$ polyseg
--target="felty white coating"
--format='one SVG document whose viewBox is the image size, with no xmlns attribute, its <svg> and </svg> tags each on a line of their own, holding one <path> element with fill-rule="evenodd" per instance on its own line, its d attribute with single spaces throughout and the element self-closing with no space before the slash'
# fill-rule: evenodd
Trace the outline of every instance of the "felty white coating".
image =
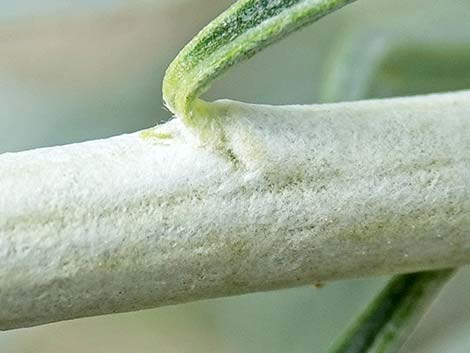
<svg viewBox="0 0 470 353">
<path fill-rule="evenodd" d="M 156 128 L 154 138 L 137 133 L 71 145 L 0 155 L 0 329 L 10 329 L 87 316 L 135 310 L 189 301 L 340 279 L 458 266 L 470 263 L 470 91 L 438 95 L 322 105 L 273 107 L 222 101 L 211 104 L 219 118 L 212 131 L 219 140 L 202 143 L 177 119 Z M 160 138 L 162 133 L 172 133 L 172 138 Z"/>
</svg>

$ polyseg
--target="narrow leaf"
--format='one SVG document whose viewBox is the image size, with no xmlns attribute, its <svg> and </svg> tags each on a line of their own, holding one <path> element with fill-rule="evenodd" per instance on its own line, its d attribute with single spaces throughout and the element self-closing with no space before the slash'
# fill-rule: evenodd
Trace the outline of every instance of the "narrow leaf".
<svg viewBox="0 0 470 353">
<path fill-rule="evenodd" d="M 447 270 L 424 272 L 395 276 L 331 350 L 330 353 L 396 353 L 414 330 L 427 309 L 443 287 L 450 279 L 456 270 Z"/>
<path fill-rule="evenodd" d="M 315 21 L 335 10 L 355 0 L 240 0 L 202 30 L 179 54 L 167 69 L 163 84 L 163 97 L 168 107 L 178 116 L 183 118 L 187 124 L 192 123 L 205 105 L 197 105 L 197 98 L 209 88 L 211 82 L 222 73 L 237 62 L 250 57 L 263 48 L 305 25 Z"/>
</svg>

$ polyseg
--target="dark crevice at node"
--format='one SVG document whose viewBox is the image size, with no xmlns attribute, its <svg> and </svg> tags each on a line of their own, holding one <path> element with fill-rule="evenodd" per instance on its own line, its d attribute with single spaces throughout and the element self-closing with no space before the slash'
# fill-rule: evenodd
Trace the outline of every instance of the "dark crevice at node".
<svg viewBox="0 0 470 353">
<path fill-rule="evenodd" d="M 234 153 L 232 149 L 228 148 L 225 150 L 225 154 L 230 161 L 232 163 L 237 167 L 239 167 L 241 164 L 240 160 L 238 158 L 235 153 Z"/>
</svg>

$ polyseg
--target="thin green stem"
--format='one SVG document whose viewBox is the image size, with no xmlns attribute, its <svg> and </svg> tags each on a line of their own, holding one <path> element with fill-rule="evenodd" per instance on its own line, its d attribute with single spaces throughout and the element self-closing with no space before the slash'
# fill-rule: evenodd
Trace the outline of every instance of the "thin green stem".
<svg viewBox="0 0 470 353">
<path fill-rule="evenodd" d="M 211 82 L 230 67 L 240 61 L 250 57 L 260 50 L 290 33 L 356 0 L 240 0 L 223 13 L 202 30 L 179 54 L 167 69 L 163 83 L 163 98 L 169 108 L 177 115 L 183 118 L 186 123 L 194 123 L 194 119 L 203 112 L 207 113 L 204 105 L 197 105 L 197 98 L 209 88 Z"/>
<path fill-rule="evenodd" d="M 395 276 L 359 317 L 356 321 L 338 341 L 328 353 L 392 353 L 397 352 L 416 327 L 419 321 L 441 289 L 450 279 L 455 272 L 454 269 L 424 272 Z"/>
</svg>

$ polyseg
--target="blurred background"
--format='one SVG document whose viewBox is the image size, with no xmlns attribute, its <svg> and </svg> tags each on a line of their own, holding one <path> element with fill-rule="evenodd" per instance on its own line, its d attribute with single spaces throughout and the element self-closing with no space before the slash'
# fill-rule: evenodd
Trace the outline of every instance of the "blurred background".
<svg viewBox="0 0 470 353">
<path fill-rule="evenodd" d="M 171 60 L 192 36 L 234 1 L 186 0 L 0 0 L 0 153 L 76 142 L 140 130 L 169 119 L 171 114 L 162 107 L 161 84 L 165 69 Z M 470 88 L 470 2 L 450 0 L 361 0 L 293 35 L 232 69 L 204 96 L 208 99 L 230 98 L 249 102 L 277 104 L 325 102 L 426 93 Z M 0 351 L 8 353 L 105 352 L 277 353 L 324 352 L 332 341 L 385 283 L 385 278 L 330 283 L 321 289 L 312 286 L 205 301 L 138 312 L 83 319 L 0 333 Z M 468 353 L 470 349 L 470 269 L 465 267 L 446 288 L 403 351 L 413 353 Z"/>
</svg>

